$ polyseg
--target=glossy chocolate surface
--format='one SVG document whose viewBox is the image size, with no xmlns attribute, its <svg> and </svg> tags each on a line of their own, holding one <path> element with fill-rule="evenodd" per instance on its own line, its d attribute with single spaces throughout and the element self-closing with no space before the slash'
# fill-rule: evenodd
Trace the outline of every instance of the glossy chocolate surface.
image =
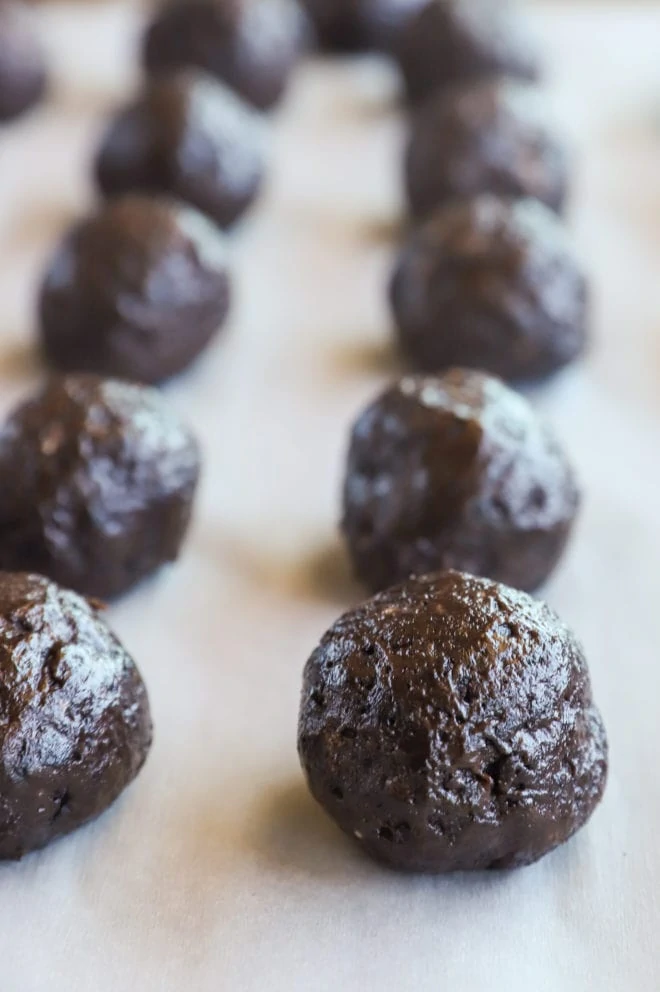
<svg viewBox="0 0 660 992">
<path fill-rule="evenodd" d="M 570 631 L 545 605 L 509 588 L 454 572 L 417 579 L 381 594 L 340 618 L 324 637 L 305 668 L 299 724 L 299 753 L 312 793 L 332 817 L 368 854 L 398 870 L 429 872 L 514 868 L 532 863 L 568 839 L 588 820 L 603 794 L 607 769 L 607 741 L 601 717 L 593 702 L 587 665 L 581 648 Z"/>
<path fill-rule="evenodd" d="M 271 109 L 282 98 L 290 75 L 307 41 L 308 27 L 305 17 L 295 0 L 165 0 L 145 36 L 143 50 L 145 66 L 149 72 L 156 75 L 191 66 L 205 70 L 223 82 L 250 103 L 263 110 Z"/>
<path fill-rule="evenodd" d="M 198 212 L 173 202 L 133 194 L 114 200 L 71 229 L 55 251 L 41 287 L 39 311 L 43 349 L 50 364 L 64 371 L 86 371 L 156 384 L 182 371 L 202 353 L 224 322 L 230 305 L 230 281 L 224 237 L 217 227 Z"/>
<path fill-rule="evenodd" d="M 589 295 L 586 277 L 561 224 L 546 207 L 534 200 L 511 201 L 486 195 L 440 208 L 412 234 L 400 253 L 389 289 L 400 350 L 408 363 L 419 372 L 437 372 L 457 365 L 481 369 L 508 380 L 529 381 L 545 378 L 581 355 L 588 340 Z"/>
<path fill-rule="evenodd" d="M 0 859 L 15 859 L 71 831 L 102 813 L 135 777 L 145 761 L 151 743 L 152 731 L 147 693 L 136 666 L 100 616 L 95 605 L 39 576 L 0 572 L 0 680 L 2 719 L 0 726 Z"/>
<path fill-rule="evenodd" d="M 83 594 L 104 599 L 116 597 L 167 562 L 176 560 L 188 526 L 200 469 L 198 445 L 164 398 L 154 389 L 89 375 L 54 378 L 41 392 L 15 410 L 0 432 L 0 469 L 4 481 L 0 491 L 0 568 L 40 573 Z"/>
<path fill-rule="evenodd" d="M 264 131 L 261 116 L 223 84 L 199 70 L 183 70 L 150 81 L 137 99 L 120 111 L 110 125 L 102 141 L 96 160 L 96 177 L 101 190 L 106 197 L 136 191 L 169 195 L 200 210 L 225 229 L 235 224 L 253 202 L 261 186 L 264 172 Z"/>
<path fill-rule="evenodd" d="M 406 20 L 396 40 L 395 53 L 402 71 L 409 98 L 416 103 L 425 100 L 440 88 L 454 83 L 496 76 L 533 80 L 540 75 L 540 61 L 535 44 L 525 25 L 521 10 L 506 0 L 427 0 L 413 17 Z"/>
<path fill-rule="evenodd" d="M 344 490 L 343 528 L 357 576 L 372 590 L 385 589 L 414 575 L 452 568 L 489 577 L 521 589 L 533 590 L 546 580 L 561 558 L 578 509 L 579 495 L 573 471 L 551 431 L 538 418 L 527 401 L 497 379 L 475 371 L 457 369 L 436 377 L 405 377 L 385 391 L 359 417 L 353 429 Z"/>
<path fill-rule="evenodd" d="M 531 87 L 504 81 L 488 81 L 442 90 L 414 116 L 405 161 L 405 182 L 410 210 L 414 217 L 423 220 L 437 207 L 457 198 L 465 198 L 487 192 L 514 198 L 530 197 L 540 200 L 560 214 L 567 198 L 568 164 L 564 146 L 548 124 L 549 115 L 540 92 Z"/>
</svg>

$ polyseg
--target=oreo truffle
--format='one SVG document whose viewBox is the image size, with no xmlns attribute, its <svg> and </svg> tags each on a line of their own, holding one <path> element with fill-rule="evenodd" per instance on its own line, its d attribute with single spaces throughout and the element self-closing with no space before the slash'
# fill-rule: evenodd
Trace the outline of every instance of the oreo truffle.
<svg viewBox="0 0 660 992">
<path fill-rule="evenodd" d="M 142 769 L 151 743 L 152 731 L 147 692 L 135 664 L 100 616 L 97 605 L 37 575 L 0 573 L 0 684 L 2 688 L 3 719 L 0 725 L 0 859 L 16 859 L 72 831 L 104 812 Z"/>
<path fill-rule="evenodd" d="M 434 373 L 456 365 L 479 368 L 509 380 L 537 380 L 549 375 L 580 356 L 587 341 L 588 295 L 586 279 L 558 220 L 541 204 L 532 200 L 508 201 L 488 194 L 439 209 L 412 235 L 400 254 L 391 282 L 390 295 L 401 352 L 415 370 Z"/>
<path fill-rule="evenodd" d="M 535 44 L 519 11 L 507 0 L 427 0 L 403 25 L 396 39 L 395 54 L 403 75 L 409 99 L 418 102 L 426 99 L 442 87 L 459 82 L 497 76 L 534 80 L 540 75 L 540 61 Z"/>
<path fill-rule="evenodd" d="M 525 590 L 534 590 L 549 577 L 562 555 L 578 510 L 579 495 L 573 471 L 551 431 L 538 419 L 528 402 L 499 380 L 475 371 L 455 369 L 440 377 L 405 377 L 386 390 L 357 420 L 352 433 L 344 491 L 343 529 L 357 576 L 372 590 L 382 590 L 411 576 L 452 568 L 488 577 Z"/>
<path fill-rule="evenodd" d="M 96 158 L 96 176 L 101 191 L 108 197 L 133 191 L 167 194 L 202 211 L 223 228 L 231 227 L 254 201 L 262 183 L 264 167 L 263 127 L 259 115 L 230 90 L 208 75 L 191 69 L 150 81 L 141 95 L 118 114 L 106 132 Z"/>
<path fill-rule="evenodd" d="M 327 51 L 347 52 L 374 49 L 390 50 L 398 34 L 404 24 L 426 0 L 302 0 L 315 27 L 320 47 Z"/>
<path fill-rule="evenodd" d="M 263 110 L 271 109 L 282 97 L 291 72 L 305 44 L 307 27 L 303 13 L 295 0 L 165 0 L 144 38 L 144 63 L 149 73 L 158 74 L 192 66 L 205 70 L 225 83 L 250 103 Z"/>
<path fill-rule="evenodd" d="M 520 867 L 534 862 L 567 840 L 588 821 L 604 792 L 607 770 L 607 740 L 601 717 L 594 705 L 586 659 L 571 631 L 543 604 L 505 586 L 454 571 L 415 579 L 379 595 L 340 618 L 325 635 L 305 668 L 299 723 L 299 754 L 312 794 L 334 820 L 371 856 L 395 869 L 431 873 Z"/>
<path fill-rule="evenodd" d="M 113 201 L 70 229 L 56 250 L 43 281 L 39 299 L 39 319 L 44 350 L 50 364 L 65 371 L 87 371 L 150 383 L 160 382 L 184 370 L 212 340 L 228 315 L 230 286 L 224 237 L 215 225 L 198 212 L 174 202 L 141 196 L 125 196 Z"/>
<path fill-rule="evenodd" d="M 414 116 L 405 158 L 405 183 L 410 210 L 416 219 L 424 219 L 437 207 L 457 198 L 464 198 L 486 192 L 515 198 L 534 197 L 561 214 L 566 201 L 568 181 L 567 157 L 564 148 L 547 124 L 547 117 L 540 94 L 533 88 L 504 81 L 490 81 L 441 91 Z"/>
<path fill-rule="evenodd" d="M 74 375 L 52 379 L 40 393 L 14 410 L 0 433 L 0 471 L 4 480 L 0 492 L 0 569 L 34 571 L 83 594 L 104 599 L 115 598 L 166 563 L 177 559 L 188 526 L 200 469 L 198 445 L 171 408 L 171 404 L 154 389 L 90 375 Z"/>
<path fill-rule="evenodd" d="M 13 0 L 0 0 L 0 122 L 7 122 L 21 115 L 34 106 L 43 96 L 46 86 L 45 58 L 30 15 L 24 5 Z"/>
</svg>

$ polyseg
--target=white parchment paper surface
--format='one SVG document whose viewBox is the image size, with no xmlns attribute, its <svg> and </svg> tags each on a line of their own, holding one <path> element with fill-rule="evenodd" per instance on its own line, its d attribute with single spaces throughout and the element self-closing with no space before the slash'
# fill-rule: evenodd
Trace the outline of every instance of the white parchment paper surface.
<svg viewBox="0 0 660 992">
<path fill-rule="evenodd" d="M 464 989 L 468 992 L 656 992 L 660 987 L 659 701 L 660 673 L 660 4 L 582 2 L 531 5 L 553 69 L 547 87 L 553 111 L 575 145 L 576 177 L 569 222 L 594 282 L 594 341 L 586 362 L 534 392 L 532 399 L 558 429 L 579 468 L 587 499 L 571 552 L 544 594 L 578 631 L 589 653 L 595 690 L 611 736 L 611 771 L 607 797 L 584 833 L 533 868 L 509 875 L 425 879 L 394 876 L 363 859 L 307 797 L 296 757 L 295 736 L 301 668 L 323 630 L 359 594 L 348 580 L 335 535 L 346 431 L 357 411 L 395 371 L 387 352 L 389 325 L 384 289 L 395 245 L 393 230 L 400 211 L 399 161 L 402 126 L 392 99 L 394 74 L 376 59 L 309 63 L 298 72 L 286 104 L 271 122 L 272 164 L 267 195 L 232 240 L 238 300 L 230 326 L 198 366 L 167 389 L 171 403 L 195 426 L 205 449 L 205 473 L 193 527 L 182 560 L 109 610 L 110 620 L 138 661 L 150 689 L 156 735 L 152 754 L 138 781 L 102 820 L 19 864 L 0 867 L 0 992 L 330 992 Z M 93 200 L 88 164 L 105 116 L 135 85 L 138 10 L 120 4 L 52 6 L 40 14 L 57 81 L 53 101 L 0 135 L 0 415 L 31 390 L 42 374 L 32 348 L 34 287 L 55 239 Z"/>
</svg>

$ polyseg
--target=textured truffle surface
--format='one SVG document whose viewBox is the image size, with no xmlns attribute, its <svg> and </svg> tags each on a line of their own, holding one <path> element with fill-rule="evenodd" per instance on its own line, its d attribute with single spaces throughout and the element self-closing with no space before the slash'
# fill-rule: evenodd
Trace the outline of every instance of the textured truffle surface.
<svg viewBox="0 0 660 992">
<path fill-rule="evenodd" d="M 475 371 L 453 370 L 440 377 L 405 377 L 384 392 L 359 418 L 353 430 L 345 482 L 343 528 L 357 575 L 373 590 L 382 590 L 413 575 L 453 568 L 492 578 L 524 590 L 534 590 L 552 573 L 564 550 L 580 501 L 572 469 L 550 430 L 538 419 L 528 402 L 496 379 Z"/>
<path fill-rule="evenodd" d="M 396 41 L 395 52 L 404 77 L 409 98 L 414 101 L 426 99 L 437 90 L 450 84 L 468 80 L 499 76 L 534 81 L 540 74 L 540 61 L 535 44 L 519 10 L 506 0 L 431 0 L 422 5 L 413 17 L 405 21 Z"/>
<path fill-rule="evenodd" d="M 566 840 L 588 820 L 604 791 L 607 766 L 607 740 L 601 718 L 593 703 L 586 658 L 572 634 L 545 605 L 507 587 L 454 572 L 416 579 L 383 593 L 342 617 L 326 634 L 305 668 L 299 726 L 299 752 L 311 791 L 335 821 L 372 856 L 396 869 L 431 872 L 519 867 L 534 862 Z"/>
<path fill-rule="evenodd" d="M 42 98 L 46 87 L 46 75 L 45 58 L 30 15 L 24 5 L 13 0 L 0 0 L 0 121 L 9 121 L 26 112 Z"/>
<path fill-rule="evenodd" d="M 307 22 L 296 0 L 165 0 L 144 38 L 144 61 L 148 72 L 158 74 L 192 66 L 205 70 L 225 83 L 250 103 L 263 110 L 272 108 L 283 96 L 289 76 L 307 40 Z"/>
<path fill-rule="evenodd" d="M 90 371 L 153 384 L 181 372 L 200 354 L 222 325 L 229 310 L 230 286 L 224 237 L 214 224 L 196 211 L 170 202 L 135 195 L 119 198 L 73 228 L 58 246 L 44 279 L 39 302 L 42 341 L 49 363 L 65 371 Z"/>
<path fill-rule="evenodd" d="M 202 211 L 223 228 L 231 227 L 254 201 L 262 183 L 264 164 L 263 124 L 260 115 L 220 82 L 197 70 L 183 71 L 151 80 L 138 98 L 118 113 L 103 138 L 96 160 L 96 175 L 101 190 L 107 196 L 136 191 L 168 194 Z"/>
<path fill-rule="evenodd" d="M 564 147 L 548 125 L 548 115 L 541 94 L 532 87 L 504 81 L 488 81 L 444 90 L 435 95 L 414 117 L 405 162 L 405 181 L 411 213 L 417 218 L 425 218 L 434 208 L 457 198 L 463 198 L 487 192 L 509 197 L 534 197 L 558 212 L 562 211 L 567 195 L 567 157 Z"/>
<path fill-rule="evenodd" d="M 199 472 L 199 454 L 196 442 L 160 394 L 149 388 L 87 375 L 54 378 L 35 398 L 18 407 L 0 433 L 0 469 L 4 481 L 0 491 L 0 569 L 38 572 L 81 593 L 102 598 L 114 598 L 165 563 L 176 559 L 188 525 Z"/>
<path fill-rule="evenodd" d="M 102 813 L 137 775 L 150 747 L 152 730 L 146 690 L 135 664 L 89 602 L 40 576 L 0 573 L 0 858 L 15 859 L 69 832 Z"/>
<path fill-rule="evenodd" d="M 587 342 L 589 299 L 586 278 L 559 222 L 542 204 L 531 200 L 510 201 L 486 195 L 439 209 L 410 238 L 400 254 L 391 283 L 390 292 L 400 349 L 415 370 L 434 372 L 458 365 L 482 369 L 509 380 L 533 380 L 545 377 L 579 357 Z"/>
</svg>

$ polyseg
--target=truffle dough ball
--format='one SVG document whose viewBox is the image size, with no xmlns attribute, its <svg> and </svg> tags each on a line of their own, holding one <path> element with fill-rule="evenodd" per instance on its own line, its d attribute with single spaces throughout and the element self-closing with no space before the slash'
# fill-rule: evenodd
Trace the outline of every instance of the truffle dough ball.
<svg viewBox="0 0 660 992">
<path fill-rule="evenodd" d="M 512 197 L 534 197 L 559 213 L 563 210 L 567 193 L 567 159 L 564 148 L 549 127 L 540 94 L 533 88 L 513 83 L 490 81 L 441 91 L 414 116 L 405 162 L 405 183 L 411 212 L 417 219 L 425 219 L 433 209 L 450 201 L 486 192 Z"/>
<path fill-rule="evenodd" d="M 481 575 L 530 591 L 538 587 L 553 571 L 563 552 L 578 508 L 579 496 L 573 472 L 554 436 L 538 419 L 528 402 L 496 379 L 475 371 L 453 370 L 441 377 L 404 378 L 383 393 L 359 418 L 353 430 L 345 484 L 343 528 L 357 575 L 373 590 L 384 589 L 410 576 L 452 568 Z"/>
<path fill-rule="evenodd" d="M 176 559 L 188 525 L 199 472 L 199 455 L 196 442 L 171 409 L 171 404 L 153 389 L 87 375 L 71 376 L 52 380 L 41 393 L 14 411 L 0 434 L 0 472 L 4 480 L 0 492 L 0 569 L 36 571 L 86 595 L 111 598 L 120 594 L 165 563 Z"/>
<path fill-rule="evenodd" d="M 0 575 L 0 678 L 3 718 L 0 724 L 0 859 L 16 859 L 79 827 L 107 809 L 140 771 L 149 750 L 152 732 L 147 692 L 135 664 L 98 614 L 96 607 L 75 593 L 62 589 L 42 576 L 4 573 Z"/>
<path fill-rule="evenodd" d="M 530 200 L 513 202 L 486 195 L 440 209 L 414 233 L 400 255 L 391 283 L 390 293 L 401 351 L 414 368 L 424 372 L 435 372 L 457 365 L 480 368 L 510 380 L 534 380 L 549 375 L 581 355 L 587 341 L 588 295 L 586 279 L 558 220 L 542 204 Z"/>
<path fill-rule="evenodd" d="M 568 839 L 588 820 L 604 791 L 607 766 L 606 734 L 592 697 L 586 660 L 574 636 L 546 606 L 510 588 L 455 572 L 415 579 L 384 593 L 343 616 L 326 634 L 305 668 L 299 726 L 299 753 L 312 793 L 345 832 L 354 837 L 367 853 L 396 869 L 428 872 L 512 868 L 532 863 Z"/>
<path fill-rule="evenodd" d="M 188 70 L 150 81 L 141 95 L 117 115 L 103 138 L 96 160 L 96 173 L 100 188 L 107 197 L 134 190 L 168 194 L 201 210 L 223 228 L 232 226 L 254 201 L 261 185 L 263 174 L 263 124 L 258 114 L 221 83 L 198 71 Z"/>
<path fill-rule="evenodd" d="M 305 44 L 306 20 L 297 3 L 292 0 L 166 0 L 146 34 L 144 42 L 144 60 L 147 70 L 152 73 L 168 72 L 188 66 L 204 69 L 224 82 L 249 102 L 264 110 L 271 109 L 282 97 L 290 74 Z"/>
<path fill-rule="evenodd" d="M 216 226 L 196 211 L 170 202 L 139 196 L 127 196 L 111 202 L 71 230 L 58 247 L 46 273 L 40 293 L 39 312 L 43 348 L 50 363 L 64 371 L 91 371 L 154 384 L 183 371 L 209 343 L 225 320 L 229 307 L 230 290 L 225 239 Z"/>
<path fill-rule="evenodd" d="M 398 37 L 395 52 L 404 77 L 409 98 L 414 101 L 424 100 L 441 87 L 466 80 L 497 76 L 534 80 L 540 75 L 539 59 L 535 44 L 519 11 L 507 0 L 431 0 L 422 5 L 416 14 L 405 22 Z"/>
<path fill-rule="evenodd" d="M 36 34 L 31 16 L 23 5 L 12 0 L 0 0 L 0 121 L 8 121 L 24 113 L 42 98 L 46 85 L 46 75 L 44 55 Z"/>
</svg>

